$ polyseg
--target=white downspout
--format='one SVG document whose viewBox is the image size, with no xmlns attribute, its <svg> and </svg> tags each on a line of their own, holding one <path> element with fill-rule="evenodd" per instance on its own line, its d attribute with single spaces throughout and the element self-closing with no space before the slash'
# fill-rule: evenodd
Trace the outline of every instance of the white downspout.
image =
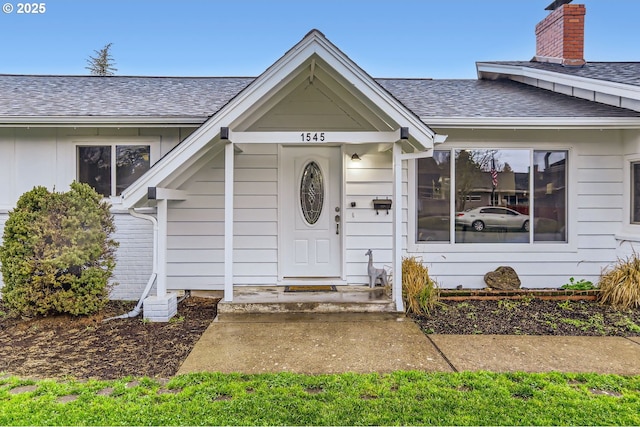
<svg viewBox="0 0 640 427">
<path fill-rule="evenodd" d="M 142 310 L 142 307 L 144 300 L 148 295 L 157 278 L 157 266 L 158 261 L 157 257 L 158 249 L 158 223 L 156 218 L 152 215 L 136 212 L 134 208 L 129 208 L 128 213 L 133 217 L 146 220 L 151 222 L 153 226 L 153 240 L 152 263 L 152 272 L 137 304 L 134 309 L 127 313 L 122 315 L 104 319 L 103 322 L 115 319 L 130 318 L 138 316 Z"/>
</svg>

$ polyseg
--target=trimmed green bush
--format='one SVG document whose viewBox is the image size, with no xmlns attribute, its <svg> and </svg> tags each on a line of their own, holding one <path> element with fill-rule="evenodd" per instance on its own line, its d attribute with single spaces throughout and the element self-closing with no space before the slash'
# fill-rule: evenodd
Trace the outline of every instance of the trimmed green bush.
<svg viewBox="0 0 640 427">
<path fill-rule="evenodd" d="M 37 187 L 21 196 L 15 209 L 10 212 L 4 229 L 3 244 L 0 248 L 0 261 L 4 284 L 2 291 L 3 299 L 10 308 L 25 316 L 44 315 L 59 313 L 66 313 L 74 315 L 84 315 L 97 312 L 107 303 L 110 286 L 109 282 L 115 266 L 115 251 L 118 244 L 109 237 L 115 230 L 114 220 L 109 210 L 110 206 L 88 185 L 74 182 L 67 193 L 50 192 L 44 187 Z"/>
</svg>

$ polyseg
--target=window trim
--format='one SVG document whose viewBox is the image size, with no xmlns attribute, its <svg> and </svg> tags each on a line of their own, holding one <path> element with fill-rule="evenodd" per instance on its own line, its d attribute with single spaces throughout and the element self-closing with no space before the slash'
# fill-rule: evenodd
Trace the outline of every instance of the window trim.
<svg viewBox="0 0 640 427">
<path fill-rule="evenodd" d="M 615 238 L 620 241 L 625 241 L 640 242 L 640 223 L 632 223 L 632 200 L 633 194 L 631 186 L 633 185 L 631 177 L 632 171 L 631 165 L 634 163 L 640 163 L 640 153 L 633 154 L 624 156 L 623 167 L 623 196 L 624 200 L 623 207 L 623 217 L 621 229 L 618 233 L 615 234 Z"/>
<path fill-rule="evenodd" d="M 479 252 L 479 248 L 482 248 L 482 252 L 503 253 L 577 252 L 577 242 L 578 238 L 577 229 L 577 191 L 570 190 L 567 195 L 567 242 L 533 242 L 533 226 L 530 232 L 531 240 L 527 243 L 455 243 L 455 228 L 451 227 L 450 242 L 420 242 L 416 241 L 417 228 L 416 224 L 417 214 L 417 163 L 415 159 L 410 159 L 407 164 L 408 178 L 407 253 L 431 253 L 435 254 L 450 253 L 462 253 Z M 436 147 L 435 150 L 450 150 L 453 158 L 455 150 L 472 149 L 523 150 L 528 150 L 533 165 L 533 151 L 566 151 L 569 164 L 567 171 L 567 182 L 570 187 L 577 190 L 578 186 L 577 177 L 577 161 L 574 147 L 563 145 L 531 144 L 527 146 L 517 146 L 498 143 L 489 145 L 470 143 Z M 452 160 L 451 165 L 451 188 L 455 188 L 454 163 Z M 455 201 L 451 201 L 450 214 L 452 219 L 455 215 Z M 637 230 L 640 234 L 640 224 Z M 439 255 L 441 260 L 443 255 Z"/>
<path fill-rule="evenodd" d="M 79 177 L 78 147 L 103 146 L 111 146 L 113 155 L 116 146 L 133 146 L 146 145 L 150 147 L 149 157 L 150 169 L 160 159 L 160 138 L 156 137 L 132 137 L 128 138 L 120 137 L 116 138 L 102 137 L 89 138 L 75 139 L 72 142 L 74 169 L 73 179 L 77 181 Z M 116 175 L 116 169 L 112 167 L 111 174 L 111 187 L 112 195 L 103 198 L 108 201 L 113 205 L 117 205 L 121 203 L 121 197 L 113 194 Z"/>
<path fill-rule="evenodd" d="M 627 175 L 628 183 L 625 187 L 628 191 L 627 200 L 626 204 L 628 204 L 628 210 L 625 214 L 626 219 L 625 222 L 625 226 L 627 223 L 631 226 L 640 227 L 640 221 L 633 221 L 634 196 L 635 190 L 634 192 L 633 165 L 640 165 L 640 158 L 635 159 L 632 157 L 626 162 L 625 162 L 628 167 Z M 640 182 L 634 184 L 640 185 Z"/>
</svg>

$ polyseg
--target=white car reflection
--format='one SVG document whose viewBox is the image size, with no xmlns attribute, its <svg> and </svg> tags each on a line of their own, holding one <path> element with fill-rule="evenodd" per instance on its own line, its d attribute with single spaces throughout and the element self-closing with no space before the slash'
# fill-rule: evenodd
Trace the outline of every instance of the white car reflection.
<svg viewBox="0 0 640 427">
<path fill-rule="evenodd" d="M 463 230 L 469 227 L 478 232 L 487 229 L 500 229 L 519 230 L 528 232 L 530 225 L 529 216 L 508 208 L 492 206 L 486 206 L 469 209 L 463 212 L 457 212 L 455 220 L 456 226 L 462 226 Z"/>
</svg>

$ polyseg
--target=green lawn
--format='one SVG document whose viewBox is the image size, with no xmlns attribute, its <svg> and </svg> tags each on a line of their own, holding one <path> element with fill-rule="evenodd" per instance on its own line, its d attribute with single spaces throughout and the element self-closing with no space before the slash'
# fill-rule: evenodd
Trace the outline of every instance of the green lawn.
<svg viewBox="0 0 640 427">
<path fill-rule="evenodd" d="M 195 374 L 177 377 L 164 385 L 152 379 L 108 381 L 29 381 L 12 377 L 0 379 L 0 425 L 640 425 L 640 376 L 629 377 L 610 375 L 580 374 L 526 374 L 397 372 L 389 375 L 351 374 L 310 376 L 291 374 L 239 375 L 215 374 Z M 26 392 L 16 393 L 20 388 Z"/>
</svg>

